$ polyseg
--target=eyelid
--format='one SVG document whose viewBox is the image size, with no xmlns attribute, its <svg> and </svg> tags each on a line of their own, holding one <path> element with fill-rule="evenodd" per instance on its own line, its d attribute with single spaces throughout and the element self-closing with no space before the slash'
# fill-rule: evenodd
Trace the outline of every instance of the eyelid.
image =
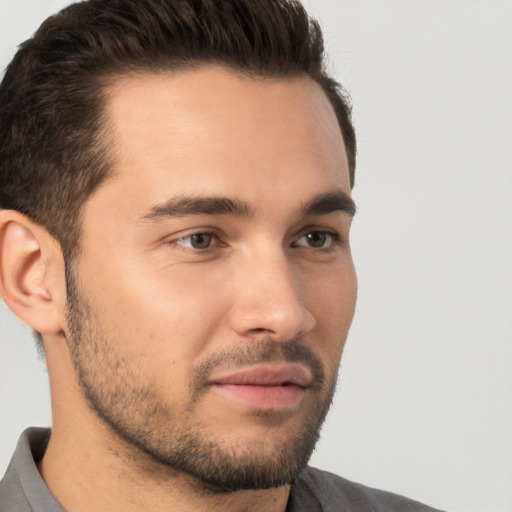
<svg viewBox="0 0 512 512">
<path fill-rule="evenodd" d="M 309 224 L 302 227 L 296 232 L 295 239 L 297 240 L 303 236 L 314 232 L 318 232 L 327 234 L 332 236 L 336 238 L 343 238 L 342 232 L 340 230 L 340 226 L 330 224 L 318 224 Z"/>
<path fill-rule="evenodd" d="M 339 244 L 342 240 L 342 236 L 337 232 L 330 229 L 320 228 L 308 228 L 310 229 L 303 230 L 296 240 L 292 245 L 299 246 L 303 246 L 317 251 L 322 250 L 328 250 Z M 321 247 L 317 248 L 308 246 L 305 244 L 298 244 L 298 241 L 312 233 L 317 233 L 328 236 L 331 239 L 331 243 L 326 247 Z"/>
<path fill-rule="evenodd" d="M 205 227 L 195 228 L 175 236 L 167 237 L 164 242 L 168 245 L 172 245 L 181 249 L 187 252 L 194 253 L 205 253 L 211 250 L 220 245 L 222 245 L 221 240 L 221 236 L 217 230 L 211 228 Z M 213 244 L 207 248 L 203 249 L 198 249 L 179 243 L 180 241 L 191 237 L 200 234 L 210 236 L 213 240 Z"/>
<path fill-rule="evenodd" d="M 222 232 L 215 228 L 207 226 L 193 228 L 184 231 L 178 234 L 166 237 L 163 241 L 165 245 L 171 245 L 186 252 L 193 254 L 203 254 L 228 245 L 223 240 L 225 236 Z M 292 247 L 305 247 L 317 252 L 333 250 L 337 246 L 343 245 L 346 240 L 346 236 L 341 233 L 336 228 L 314 225 L 310 225 L 304 227 L 294 236 L 290 245 Z M 306 244 L 297 244 L 298 241 L 310 233 L 319 233 L 327 235 L 331 239 L 331 243 L 325 247 L 311 247 Z M 204 249 L 199 249 L 188 246 L 178 242 L 198 234 L 202 234 L 212 237 L 212 245 Z"/>
</svg>

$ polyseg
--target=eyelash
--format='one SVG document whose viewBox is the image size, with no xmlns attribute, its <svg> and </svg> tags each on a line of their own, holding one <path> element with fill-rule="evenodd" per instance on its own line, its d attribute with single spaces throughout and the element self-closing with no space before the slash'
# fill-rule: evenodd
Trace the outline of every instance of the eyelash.
<svg viewBox="0 0 512 512">
<path fill-rule="evenodd" d="M 186 235 L 170 241 L 170 244 L 175 245 L 181 245 L 177 242 L 188 239 L 192 238 L 193 236 L 202 235 L 210 237 L 217 240 L 219 243 L 220 238 L 217 232 L 210 230 L 202 230 L 193 232 Z M 203 249 L 199 249 L 191 247 L 186 247 L 186 250 L 192 251 L 200 253 L 206 253 L 210 252 L 212 248 L 210 247 Z M 180 246 L 183 247 L 185 246 Z"/>
<path fill-rule="evenodd" d="M 313 250 L 317 252 L 327 252 L 332 251 L 335 247 L 343 244 L 343 240 L 340 234 L 329 230 L 315 229 L 310 229 L 310 230 L 303 232 L 292 245 L 292 247 L 305 247 Z M 179 242 L 193 237 L 199 235 L 210 237 L 222 246 L 223 245 L 220 241 L 220 238 L 218 233 L 212 230 L 200 230 L 180 237 L 176 239 L 169 241 L 169 244 L 179 246 L 185 250 L 201 254 L 206 254 L 212 251 L 215 247 L 209 246 L 203 249 L 185 246 L 179 243 Z M 326 236 L 332 241 L 327 247 L 310 247 L 303 245 L 296 245 L 299 240 L 311 234 L 314 234 Z"/>
<path fill-rule="evenodd" d="M 313 229 L 303 233 L 297 240 L 297 241 L 306 236 L 313 234 L 321 235 L 330 238 L 331 242 L 327 247 L 307 247 L 314 250 L 319 251 L 327 252 L 333 250 L 337 246 L 341 244 L 342 239 L 339 233 L 331 231 L 318 229 Z"/>
</svg>

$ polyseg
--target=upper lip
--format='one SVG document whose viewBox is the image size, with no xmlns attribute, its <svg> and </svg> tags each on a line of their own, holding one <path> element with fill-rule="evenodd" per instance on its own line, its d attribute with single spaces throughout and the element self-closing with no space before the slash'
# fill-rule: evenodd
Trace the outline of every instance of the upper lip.
<svg viewBox="0 0 512 512">
<path fill-rule="evenodd" d="M 301 365 L 289 363 L 274 363 L 272 364 L 262 364 L 240 369 L 232 370 L 228 373 L 222 374 L 212 379 L 212 383 L 217 384 L 247 385 L 262 386 L 275 386 L 291 384 L 305 388 L 311 383 L 312 377 L 311 371 Z"/>
</svg>

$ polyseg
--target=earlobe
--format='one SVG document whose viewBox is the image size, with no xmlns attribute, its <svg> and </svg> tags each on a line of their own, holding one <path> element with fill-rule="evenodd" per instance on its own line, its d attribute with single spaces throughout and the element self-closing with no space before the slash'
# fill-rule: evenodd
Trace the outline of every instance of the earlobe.
<svg viewBox="0 0 512 512">
<path fill-rule="evenodd" d="M 21 319 L 36 331 L 43 333 L 56 333 L 62 331 L 62 302 L 63 292 L 61 288 L 63 279 L 58 278 L 61 257 L 58 245 L 46 230 L 18 212 L 3 209 L 0 213 L 0 295 L 8 307 Z"/>
</svg>

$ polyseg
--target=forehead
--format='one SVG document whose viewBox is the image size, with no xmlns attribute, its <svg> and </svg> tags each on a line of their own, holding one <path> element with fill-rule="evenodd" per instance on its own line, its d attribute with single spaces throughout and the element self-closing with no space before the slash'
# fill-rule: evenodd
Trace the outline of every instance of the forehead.
<svg viewBox="0 0 512 512">
<path fill-rule="evenodd" d="M 153 201 L 164 200 L 173 193 L 230 193 L 246 195 L 248 200 L 261 194 L 265 188 L 293 188 L 297 179 L 304 188 L 315 188 L 319 180 L 330 180 L 333 186 L 349 190 L 348 166 L 342 137 L 334 111 L 321 87 L 307 76 L 273 79 L 248 77 L 219 66 L 205 66 L 200 68 L 176 72 L 148 73 L 119 79 L 108 91 L 106 113 L 115 164 L 114 180 L 125 181 L 127 194 L 130 184 L 138 196 L 152 187 Z"/>
</svg>

